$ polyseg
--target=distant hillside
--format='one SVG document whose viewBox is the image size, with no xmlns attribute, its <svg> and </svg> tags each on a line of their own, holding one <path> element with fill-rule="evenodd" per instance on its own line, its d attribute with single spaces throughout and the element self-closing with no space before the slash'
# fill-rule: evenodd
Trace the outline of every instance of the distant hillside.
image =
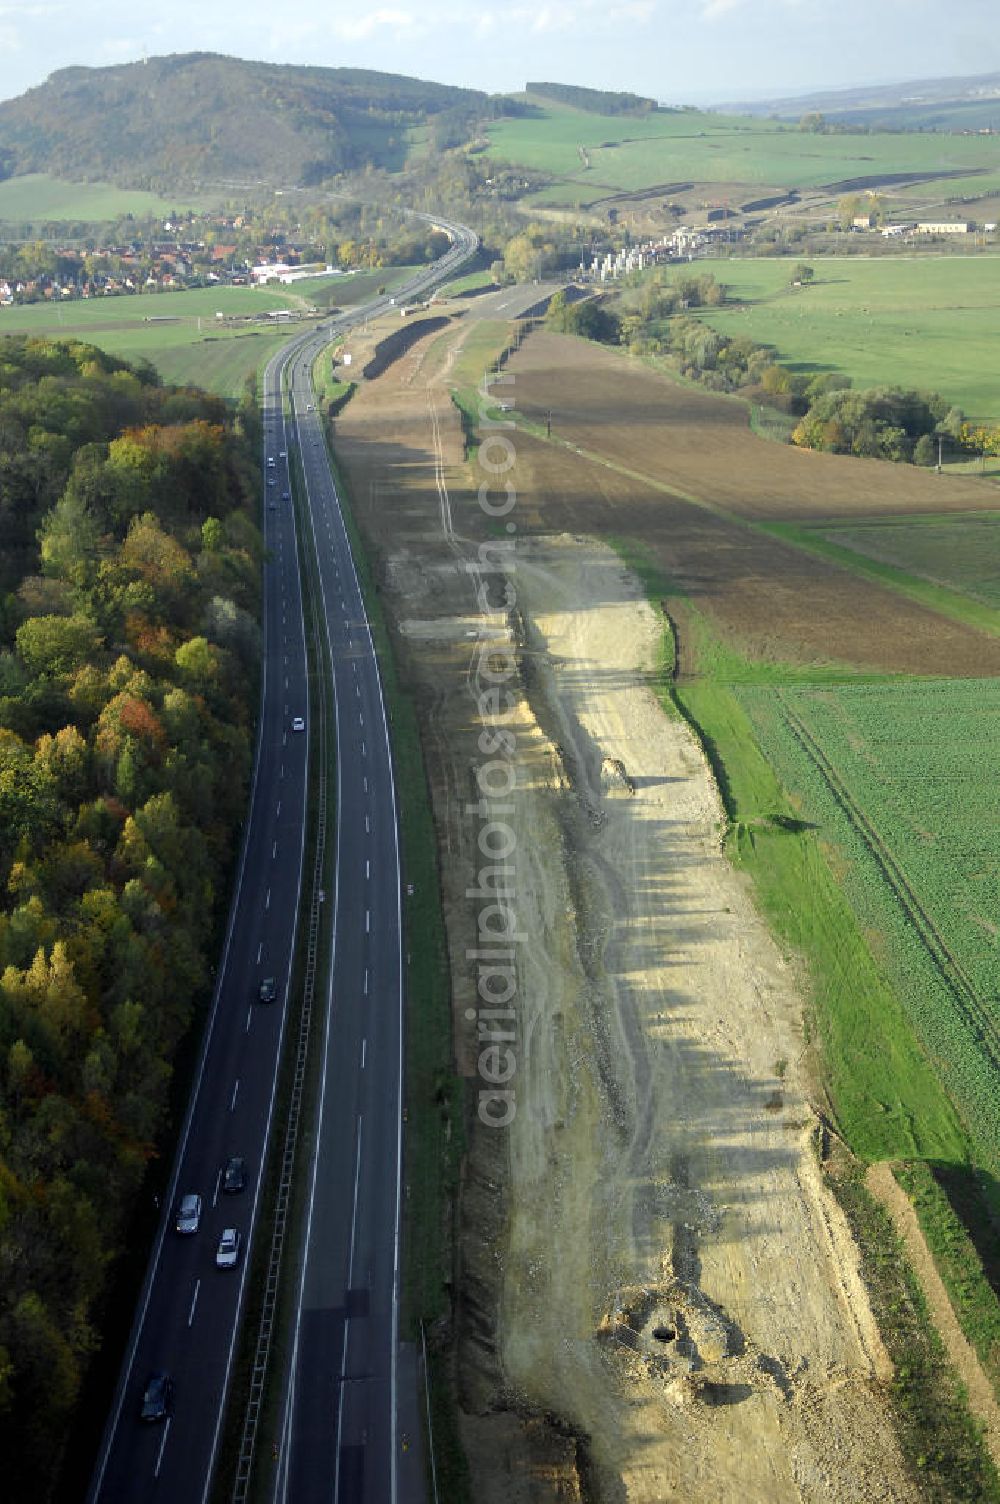
<svg viewBox="0 0 1000 1504">
<path fill-rule="evenodd" d="M 605 115 L 630 114 L 645 114 L 658 109 L 656 100 L 625 92 L 611 92 L 571 85 L 548 82 L 528 82 L 526 86 L 526 93 L 590 113 Z"/>
<path fill-rule="evenodd" d="M 104 180 L 140 187 L 222 181 L 308 184 L 367 164 L 399 168 L 405 159 L 410 128 L 429 124 L 438 147 L 465 139 L 487 102 L 483 93 L 368 70 L 281 65 L 246 61 L 215 54 L 193 52 L 100 69 L 77 67 L 63 69 L 20 97 L 0 103 L 0 177 L 40 171 L 72 179 Z"/>
<path fill-rule="evenodd" d="M 797 118 L 806 113 L 819 112 L 836 121 L 881 124 L 895 129 L 937 124 L 950 129 L 988 124 L 1000 108 L 1000 72 L 980 76 L 933 78 L 896 84 L 814 92 L 802 95 L 751 101 L 733 101 L 716 107 L 721 111 L 766 116 Z"/>
</svg>

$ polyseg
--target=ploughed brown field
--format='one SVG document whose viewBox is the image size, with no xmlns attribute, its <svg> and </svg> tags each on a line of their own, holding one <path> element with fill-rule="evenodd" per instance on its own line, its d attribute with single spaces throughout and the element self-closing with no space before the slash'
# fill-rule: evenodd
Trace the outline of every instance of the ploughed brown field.
<svg viewBox="0 0 1000 1504">
<path fill-rule="evenodd" d="M 761 440 L 749 430 L 744 405 L 681 386 L 622 356 L 567 336 L 536 332 L 510 360 L 514 406 L 535 423 L 552 414 L 553 446 L 522 431 L 517 436 L 518 522 L 535 530 L 581 532 L 641 539 L 666 573 L 734 647 L 753 658 L 799 664 L 841 664 L 869 671 L 980 676 L 1000 673 L 1000 639 L 941 616 L 886 589 L 758 531 L 753 522 L 998 509 L 998 492 L 989 482 L 940 476 L 913 467 L 809 452 Z M 680 672 L 698 672 L 685 633 L 684 611 L 670 610 L 679 620 Z"/>
<path fill-rule="evenodd" d="M 943 476 L 917 467 L 806 451 L 761 439 L 748 428 L 746 404 L 669 380 L 622 354 L 567 336 L 539 332 L 526 341 L 509 368 L 517 373 L 516 406 L 538 422 L 551 409 L 554 434 L 600 453 L 622 465 L 640 470 L 709 504 L 760 520 L 789 520 L 998 509 L 997 488 L 973 478 Z"/>
</svg>

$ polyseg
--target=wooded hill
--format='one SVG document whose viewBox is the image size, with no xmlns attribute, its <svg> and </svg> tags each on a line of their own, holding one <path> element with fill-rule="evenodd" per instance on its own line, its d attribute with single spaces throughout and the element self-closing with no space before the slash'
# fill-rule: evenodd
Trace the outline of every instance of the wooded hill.
<svg viewBox="0 0 1000 1504">
<path fill-rule="evenodd" d="M 255 521 L 258 488 L 249 443 L 223 402 L 193 391 L 159 387 L 154 376 L 83 344 L 10 338 L 0 343 L 0 830 L 0 1452 L 4 1455 L 4 1498 L 36 1504 L 48 1497 L 90 1360 L 99 1345 L 112 1285 L 135 1222 L 137 1193 L 164 1143 L 174 1058 L 207 1000 L 247 792 L 258 687 L 261 536 Z"/>
<path fill-rule="evenodd" d="M 76 180 L 101 180 L 171 190 L 204 183 L 307 185 L 371 164 L 395 169 L 404 165 L 411 128 L 425 126 L 438 150 L 465 139 L 486 108 L 487 97 L 479 92 L 366 70 L 269 64 L 204 53 L 189 53 L 103 68 L 72 67 L 55 72 L 46 82 L 15 99 L 0 103 L 0 177 L 39 171 Z"/>
<path fill-rule="evenodd" d="M 646 114 L 654 111 L 658 108 L 656 99 L 639 96 L 633 93 L 621 91 L 614 92 L 550 82 L 528 82 L 525 87 L 526 94 L 588 112 L 608 116 L 622 114 Z"/>
</svg>

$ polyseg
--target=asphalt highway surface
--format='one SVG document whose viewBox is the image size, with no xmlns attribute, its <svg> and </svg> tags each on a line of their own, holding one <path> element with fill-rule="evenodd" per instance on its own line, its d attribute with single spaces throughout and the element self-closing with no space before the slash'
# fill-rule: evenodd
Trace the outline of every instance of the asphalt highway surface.
<svg viewBox="0 0 1000 1504">
<path fill-rule="evenodd" d="M 264 682 L 251 804 L 217 984 L 164 1210 L 88 1496 L 92 1504 L 123 1504 L 127 1501 L 207 1501 L 213 1481 L 227 1393 L 237 1343 L 289 1004 L 288 989 L 301 896 L 310 736 L 305 637 L 294 506 L 282 497 L 292 486 L 287 455 L 299 449 L 305 481 L 306 546 L 315 546 L 319 565 L 321 627 L 329 647 L 336 726 L 336 879 L 328 907 L 335 956 L 325 1002 L 320 1123 L 311 1154 L 306 1226 L 290 1367 L 282 1377 L 283 1435 L 275 1476 L 275 1497 L 296 1504 L 409 1504 L 425 1497 L 421 1449 L 410 1441 L 417 1419 L 415 1364 L 400 1358 L 398 1319 L 401 1251 L 403 1048 L 402 888 L 388 719 L 372 641 L 309 380 L 311 362 L 333 335 L 389 306 L 384 297 L 300 335 L 271 360 L 265 371 L 263 484 L 265 529 Z M 445 256 L 394 295 L 407 302 L 459 268 L 477 243 L 465 227 L 446 225 L 454 240 Z M 174 1385 L 172 1413 L 157 1423 L 139 1420 L 145 1381 L 155 1372 L 169 1373 Z M 202 1196 L 199 1231 L 182 1235 L 173 1228 L 176 1204 L 186 1192 Z M 235 1225 L 243 1241 L 236 1268 L 215 1267 L 220 1232 Z M 245 1159 L 249 1179 L 242 1193 L 222 1192 L 221 1170 L 231 1154 Z M 282 415 L 281 381 L 287 366 L 294 412 L 287 425 Z M 277 985 L 275 1002 L 258 1001 L 260 983 L 272 977 Z"/>
</svg>

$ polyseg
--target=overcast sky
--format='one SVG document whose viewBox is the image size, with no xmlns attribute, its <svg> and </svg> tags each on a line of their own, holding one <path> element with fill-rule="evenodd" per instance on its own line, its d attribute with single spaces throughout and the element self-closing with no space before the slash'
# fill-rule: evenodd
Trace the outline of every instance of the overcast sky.
<svg viewBox="0 0 1000 1504">
<path fill-rule="evenodd" d="M 170 0 L 160 7 L 112 0 L 0 0 L 0 99 L 20 94 L 59 67 L 77 64 L 100 66 L 163 53 L 207 50 L 272 61 L 370 67 L 496 91 L 521 89 L 528 78 L 634 90 L 669 104 L 806 92 L 818 88 L 1000 70 L 997 0 L 546 0 L 473 3 L 465 0 L 307 0 L 277 6 L 273 0 Z"/>
</svg>

